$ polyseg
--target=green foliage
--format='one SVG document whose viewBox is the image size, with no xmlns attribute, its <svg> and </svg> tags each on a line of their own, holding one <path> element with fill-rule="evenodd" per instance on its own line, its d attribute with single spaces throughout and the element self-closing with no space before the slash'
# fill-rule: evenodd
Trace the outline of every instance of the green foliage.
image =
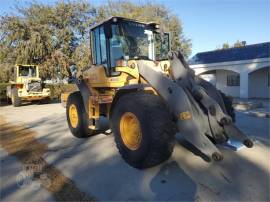
<svg viewBox="0 0 270 202">
<path fill-rule="evenodd" d="M 6 90 L 7 86 L 11 85 L 8 83 L 0 83 L 0 90 Z"/>
<path fill-rule="evenodd" d="M 63 78 L 70 75 L 69 66 L 74 62 L 79 69 L 89 66 L 91 55 L 89 47 L 89 30 L 90 26 L 103 20 L 111 16 L 122 16 L 135 19 L 146 22 L 153 21 L 160 23 L 163 30 L 171 33 L 172 39 L 172 51 L 181 49 L 186 58 L 191 52 L 191 41 L 183 35 L 183 31 L 182 24 L 178 17 L 170 12 L 168 8 L 162 5 L 154 3 L 135 3 L 127 1 L 111 1 L 97 8 L 85 1 L 74 0 L 76 1 L 59 1 L 52 5 L 47 5 L 34 2 L 25 7 L 18 6 L 15 10 L 16 15 L 13 14 L 1 16 L 0 21 L 0 82 L 7 82 L 10 78 L 10 69 L 15 63 L 28 64 L 38 64 L 40 67 L 40 75 L 45 79 Z"/>
<path fill-rule="evenodd" d="M 244 47 L 246 45 L 246 41 L 243 41 L 237 40 L 234 44 L 233 48 L 234 47 Z"/>
<path fill-rule="evenodd" d="M 89 28 L 93 23 L 93 16 L 96 10 L 86 2 L 64 2 L 60 1 L 52 6 L 34 3 L 32 3 L 27 7 L 17 7 L 17 16 L 13 15 L 9 16 L 10 15 L 1 16 L 0 25 L 0 33 L 1 39 L 0 43 L 1 47 L 0 54 L 0 64 L 6 63 L 11 64 L 17 63 L 22 64 L 39 64 L 40 66 L 41 76 L 47 79 L 57 78 L 61 74 L 60 78 L 71 75 L 68 68 L 72 61 L 73 53 L 81 42 L 86 40 L 88 37 Z M 0 79 L 6 81 L 6 78 L 2 78 L 2 74 Z"/>
<path fill-rule="evenodd" d="M 78 69 L 82 69 L 90 65 L 91 62 L 90 61 L 91 56 L 90 45 L 89 41 L 83 41 L 82 43 L 77 46 L 73 54 L 72 59 L 76 65 Z"/>
<path fill-rule="evenodd" d="M 166 32 L 170 32 L 171 36 L 172 46 L 172 50 L 176 51 L 180 49 L 186 58 L 191 54 L 191 40 L 186 38 L 183 33 L 182 23 L 176 15 L 172 14 L 166 6 L 160 4 L 154 3 L 135 3 L 128 1 L 109 1 L 107 5 L 102 6 L 98 8 L 98 14 L 97 21 L 103 20 L 111 16 L 117 16 L 129 18 L 134 19 L 145 22 L 155 22 L 160 24 L 162 30 Z"/>
<path fill-rule="evenodd" d="M 246 41 L 242 41 L 238 40 L 234 43 L 235 44 L 231 46 L 228 42 L 222 44 L 222 48 L 216 48 L 219 49 L 226 49 L 231 48 L 242 47 L 246 46 Z"/>
<path fill-rule="evenodd" d="M 49 88 L 50 90 L 51 95 L 50 96 L 51 99 L 55 99 L 59 100 L 61 97 L 61 93 L 66 92 L 72 92 L 78 90 L 75 84 L 47 84 L 46 83 L 45 88 Z"/>
<path fill-rule="evenodd" d="M 230 45 L 228 43 L 224 43 L 222 46 L 222 49 L 226 49 L 230 48 Z"/>
<path fill-rule="evenodd" d="M 0 83 L 0 101 L 3 100 L 7 99 L 6 98 L 6 89 L 8 85 L 11 85 L 8 83 Z"/>
<path fill-rule="evenodd" d="M 9 82 L 9 80 L 13 80 L 14 77 L 11 70 L 13 70 L 11 69 L 15 67 L 11 64 L 13 63 L 0 63 L 0 82 Z"/>
</svg>

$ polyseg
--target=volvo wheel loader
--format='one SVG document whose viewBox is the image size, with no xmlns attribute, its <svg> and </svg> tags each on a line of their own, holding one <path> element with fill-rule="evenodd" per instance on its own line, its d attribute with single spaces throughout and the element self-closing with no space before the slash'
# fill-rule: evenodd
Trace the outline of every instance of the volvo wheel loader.
<svg viewBox="0 0 270 202">
<path fill-rule="evenodd" d="M 14 75 L 14 80 L 9 82 L 10 84 L 11 85 L 7 86 L 6 94 L 9 102 L 10 99 L 14 107 L 18 107 L 25 101 L 39 101 L 43 103 L 48 103 L 50 99 L 50 89 L 48 88 L 43 88 L 42 86 L 41 79 L 39 76 L 39 69 L 37 65 L 21 64 L 16 64 L 13 71 Z"/>
<path fill-rule="evenodd" d="M 170 157 L 174 147 L 175 135 L 178 131 L 184 138 L 198 149 L 210 160 L 220 161 L 224 158 L 216 145 L 227 142 L 231 138 L 241 142 L 247 147 L 253 147 L 253 142 L 235 126 L 232 107 L 226 96 L 222 95 L 213 85 L 195 75 L 193 71 L 185 61 L 182 53 L 170 52 L 170 35 L 162 31 L 156 23 L 144 23 L 120 17 L 113 17 L 91 28 L 91 45 L 92 65 L 77 74 L 76 84 L 79 90 L 70 94 L 67 99 L 66 114 L 69 127 L 73 135 L 80 138 L 91 136 L 100 132 L 100 119 L 102 115 L 109 119 L 116 145 L 122 157 L 129 165 L 141 169 L 157 165 Z"/>
</svg>

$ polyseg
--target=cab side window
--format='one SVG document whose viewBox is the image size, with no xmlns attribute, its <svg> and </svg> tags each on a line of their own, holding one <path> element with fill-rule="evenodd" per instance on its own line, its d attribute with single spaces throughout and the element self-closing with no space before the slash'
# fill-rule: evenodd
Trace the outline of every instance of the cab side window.
<svg viewBox="0 0 270 202">
<path fill-rule="evenodd" d="M 100 41 L 99 32 L 99 28 L 96 28 L 94 32 L 95 32 L 95 49 L 96 59 L 96 63 L 97 65 L 101 64 L 101 60 L 100 47 Z"/>
<path fill-rule="evenodd" d="M 91 34 L 91 43 L 93 47 L 92 46 L 93 50 L 92 52 L 93 58 L 93 63 L 97 65 L 101 65 L 102 63 L 106 68 L 107 66 L 107 60 L 106 43 L 106 39 L 104 31 L 104 27 L 102 26 L 94 29 Z"/>
<path fill-rule="evenodd" d="M 100 40 L 101 56 L 101 63 L 103 64 L 107 64 L 107 60 L 106 45 L 106 39 L 104 31 L 104 28 L 102 27 L 100 27 Z"/>
</svg>

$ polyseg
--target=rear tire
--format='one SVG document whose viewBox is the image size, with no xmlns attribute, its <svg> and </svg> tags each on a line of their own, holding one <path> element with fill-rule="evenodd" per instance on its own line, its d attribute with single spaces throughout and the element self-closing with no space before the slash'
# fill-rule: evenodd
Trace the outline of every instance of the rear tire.
<svg viewBox="0 0 270 202">
<path fill-rule="evenodd" d="M 88 118 L 88 114 L 86 113 L 82 97 L 79 91 L 72 93 L 68 98 L 67 102 L 66 113 L 68 125 L 70 130 L 75 137 L 81 138 L 85 138 L 90 136 L 96 134 L 96 131 L 88 128 L 89 124 Z"/>
<path fill-rule="evenodd" d="M 18 89 L 17 88 L 13 88 L 12 90 L 11 97 L 12 103 L 14 107 L 19 107 L 21 104 L 21 99 L 18 95 Z"/>
<path fill-rule="evenodd" d="M 161 98 L 152 94 L 143 92 L 134 92 L 126 94 L 119 98 L 112 112 L 110 119 L 117 147 L 121 155 L 126 162 L 133 167 L 141 169 L 154 166 L 168 159 L 171 155 L 173 151 L 175 141 L 174 138 L 176 132 L 176 128 L 171 115 L 170 115 L 166 106 Z M 140 132 L 137 133 L 141 135 L 137 147 L 130 148 L 127 144 L 122 131 L 121 126 L 122 118 L 128 114 L 135 116 L 139 123 Z M 134 129 L 127 124 L 127 131 Z"/>
<path fill-rule="evenodd" d="M 228 115 L 231 117 L 233 122 L 235 122 L 235 111 L 233 107 L 233 103 L 231 99 L 227 96 L 223 92 L 219 91 L 222 97 L 225 107 L 226 110 Z"/>
<path fill-rule="evenodd" d="M 7 97 L 7 104 L 12 104 L 12 102 L 11 98 Z"/>
</svg>

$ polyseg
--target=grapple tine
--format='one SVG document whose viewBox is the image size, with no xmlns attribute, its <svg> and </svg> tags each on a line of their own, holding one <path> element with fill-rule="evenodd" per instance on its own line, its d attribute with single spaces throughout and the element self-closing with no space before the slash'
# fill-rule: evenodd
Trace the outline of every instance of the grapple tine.
<svg viewBox="0 0 270 202">
<path fill-rule="evenodd" d="M 232 138 L 243 143 L 246 147 L 250 148 L 253 147 L 253 143 L 251 139 L 242 132 L 235 124 L 231 123 L 227 125 L 223 125 L 225 132 L 229 138 Z"/>
<path fill-rule="evenodd" d="M 225 142 L 228 138 L 223 134 L 227 134 L 228 136 L 240 141 L 248 147 L 252 147 L 253 145 L 252 141 L 245 135 L 232 123 L 232 119 L 222 110 L 221 104 L 208 93 L 197 81 L 195 76 L 189 68 L 187 64 L 184 64 L 174 53 L 170 56 L 171 58 L 172 72 L 174 80 L 166 77 L 163 73 L 144 63 L 138 62 L 139 71 L 141 76 L 145 78 L 149 83 L 156 90 L 166 103 L 170 111 L 176 119 L 177 128 L 180 133 L 187 141 L 193 145 L 209 158 L 218 161 L 222 160 L 223 156 L 215 145 L 211 141 L 208 136 L 212 137 L 217 143 Z M 215 88 L 207 90 L 209 91 L 218 92 Z"/>
<path fill-rule="evenodd" d="M 210 159 L 212 159 L 216 161 L 219 161 L 223 159 L 223 156 L 218 149 L 209 139 L 205 134 L 202 134 L 196 126 L 185 121 L 178 121 L 177 125 L 179 130 L 181 134 L 184 138 L 198 149 L 203 153 Z"/>
<path fill-rule="evenodd" d="M 222 160 L 222 155 L 215 145 L 210 141 L 206 135 L 208 125 L 203 118 L 199 115 L 195 113 L 196 110 L 194 109 L 196 102 L 193 98 L 188 96 L 188 92 L 185 92 L 181 86 L 174 82 L 170 79 L 164 76 L 161 72 L 157 71 L 150 66 L 146 66 L 145 64 L 141 64 L 142 69 L 140 66 L 140 62 L 138 62 L 140 74 L 158 91 L 161 96 L 166 102 L 171 112 L 178 119 L 177 124 L 178 129 L 181 135 L 189 142 L 196 147 L 210 159 L 218 160 Z M 182 114 L 184 116 L 181 118 Z"/>
</svg>

